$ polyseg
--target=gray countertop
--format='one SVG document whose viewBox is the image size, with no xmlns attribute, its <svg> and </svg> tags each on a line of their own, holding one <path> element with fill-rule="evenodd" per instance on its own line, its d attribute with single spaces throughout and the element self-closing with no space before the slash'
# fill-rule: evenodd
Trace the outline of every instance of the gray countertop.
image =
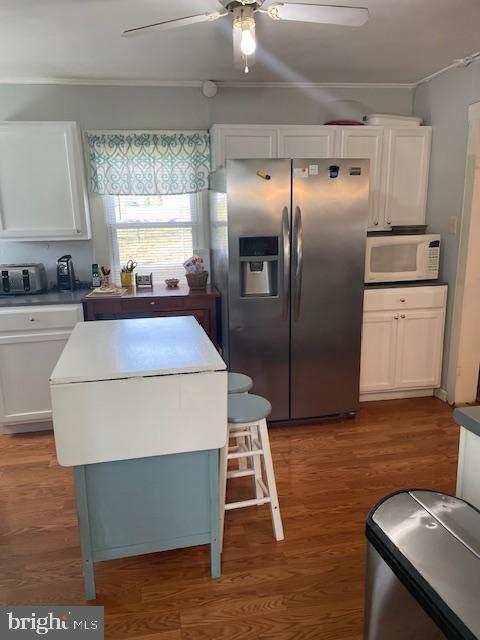
<svg viewBox="0 0 480 640">
<path fill-rule="evenodd" d="M 86 289 L 80 289 L 73 291 L 59 291 L 55 290 L 40 294 L 26 295 L 0 295 L 0 308 L 10 307 L 27 306 L 70 304 L 79 304 L 82 298 L 88 290 Z"/>
<path fill-rule="evenodd" d="M 475 406 L 471 407 L 467 407 L 460 409 L 455 409 L 453 415 L 455 422 L 459 425 L 478 436 L 480 436 L 480 406 Z"/>
<path fill-rule="evenodd" d="M 444 286 L 448 284 L 448 283 L 442 280 L 439 279 L 435 280 L 429 280 L 415 281 L 401 282 L 379 283 L 365 283 L 365 289 L 382 289 L 399 288 L 414 287 L 437 286 Z"/>
</svg>

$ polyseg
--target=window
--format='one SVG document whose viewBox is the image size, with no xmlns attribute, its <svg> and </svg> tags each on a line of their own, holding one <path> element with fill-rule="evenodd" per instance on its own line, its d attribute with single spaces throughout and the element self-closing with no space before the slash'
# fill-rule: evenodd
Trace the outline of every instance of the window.
<svg viewBox="0 0 480 640">
<path fill-rule="evenodd" d="M 169 277 L 184 278 L 185 272 L 182 264 L 192 253 L 197 244 L 199 226 L 200 194 L 182 194 L 180 195 L 128 195 L 108 196 L 106 206 L 107 223 L 110 231 L 113 269 L 118 273 L 123 265 L 130 259 L 138 263 L 137 271 L 154 274 L 154 282 L 160 282 Z"/>
</svg>

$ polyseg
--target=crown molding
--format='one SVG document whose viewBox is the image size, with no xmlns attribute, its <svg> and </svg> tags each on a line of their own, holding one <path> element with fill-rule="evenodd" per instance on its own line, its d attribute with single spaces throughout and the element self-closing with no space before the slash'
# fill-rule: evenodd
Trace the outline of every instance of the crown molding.
<svg viewBox="0 0 480 640">
<path fill-rule="evenodd" d="M 176 87 L 201 88 L 203 81 L 148 80 L 99 78 L 37 77 L 18 77 L 0 76 L 0 85 L 57 85 L 90 86 Z M 230 88 L 266 88 L 289 89 L 315 89 L 319 88 L 342 89 L 414 89 L 418 83 L 350 83 L 316 82 L 276 82 L 232 81 L 214 81 L 219 87 Z"/>
</svg>

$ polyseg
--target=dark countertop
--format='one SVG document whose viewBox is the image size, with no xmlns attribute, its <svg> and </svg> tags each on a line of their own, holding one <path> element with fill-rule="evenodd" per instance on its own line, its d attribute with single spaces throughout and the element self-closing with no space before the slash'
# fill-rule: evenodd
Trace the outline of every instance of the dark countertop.
<svg viewBox="0 0 480 640">
<path fill-rule="evenodd" d="M 83 296 L 87 293 L 87 289 L 79 289 L 74 291 L 62 291 L 54 290 L 39 294 L 25 295 L 0 295 L 0 308 L 10 307 L 27 306 L 52 305 L 65 304 L 80 304 Z"/>
<path fill-rule="evenodd" d="M 442 280 L 439 279 L 435 280 L 431 280 L 413 281 L 401 282 L 379 283 L 365 283 L 365 289 L 380 289 L 401 288 L 414 287 L 437 286 L 446 286 L 448 283 Z"/>
<path fill-rule="evenodd" d="M 480 436 L 480 406 L 476 406 L 472 407 L 468 407 L 460 409 L 455 409 L 453 415 L 455 422 L 459 425 L 478 436 Z"/>
</svg>

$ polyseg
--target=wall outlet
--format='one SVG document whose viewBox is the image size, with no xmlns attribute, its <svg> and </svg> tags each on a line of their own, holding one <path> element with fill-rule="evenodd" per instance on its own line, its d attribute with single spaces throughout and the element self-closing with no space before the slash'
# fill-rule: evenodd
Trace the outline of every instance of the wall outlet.
<svg viewBox="0 0 480 640">
<path fill-rule="evenodd" d="M 449 234 L 453 235 L 457 235 L 458 217 L 454 216 L 453 216 L 449 218 L 448 230 Z"/>
</svg>

